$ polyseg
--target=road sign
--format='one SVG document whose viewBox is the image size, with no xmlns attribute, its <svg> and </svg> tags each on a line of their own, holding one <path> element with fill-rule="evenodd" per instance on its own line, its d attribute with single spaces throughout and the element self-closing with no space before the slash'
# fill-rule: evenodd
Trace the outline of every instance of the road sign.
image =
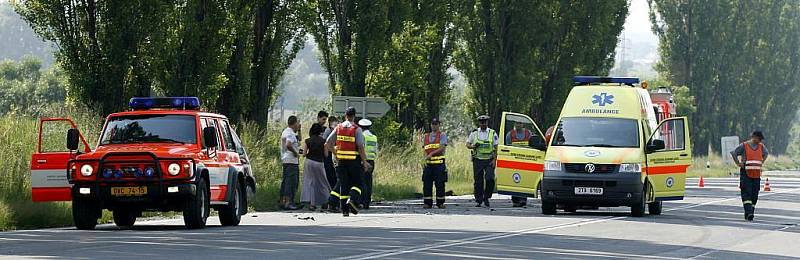
<svg viewBox="0 0 800 260">
<path fill-rule="evenodd" d="M 721 156 L 725 165 L 733 165 L 734 163 L 732 158 L 730 154 L 740 144 L 738 136 L 727 136 L 721 138 Z"/>
<path fill-rule="evenodd" d="M 333 96 L 332 100 L 333 112 L 338 115 L 343 115 L 347 107 L 351 106 L 357 109 L 357 117 L 366 118 L 379 118 L 386 114 L 391 108 L 382 97 L 363 97 L 341 96 Z"/>
</svg>

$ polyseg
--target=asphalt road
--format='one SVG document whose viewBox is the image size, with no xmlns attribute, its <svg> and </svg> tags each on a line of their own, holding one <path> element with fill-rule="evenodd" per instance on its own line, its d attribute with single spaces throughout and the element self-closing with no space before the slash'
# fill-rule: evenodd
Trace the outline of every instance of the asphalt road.
<svg viewBox="0 0 800 260">
<path fill-rule="evenodd" d="M 538 200 L 531 201 L 528 208 L 511 208 L 509 197 L 495 196 L 492 209 L 474 207 L 467 197 L 449 198 L 448 210 L 423 210 L 419 200 L 387 203 L 353 217 L 343 218 L 338 214 L 312 213 L 307 211 L 258 213 L 247 215 L 239 227 L 220 227 L 216 218 L 210 220 L 211 227 L 201 230 L 184 230 L 180 219 L 139 222 L 133 229 L 121 230 L 112 225 L 102 225 L 95 231 L 78 231 L 70 228 L 20 231 L 0 233 L 0 257 L 15 258 L 125 258 L 148 259 L 160 258 L 179 259 L 189 258 L 210 259 L 244 258 L 249 259 L 317 259 L 322 258 L 359 259 L 475 258 L 488 259 L 574 258 L 723 259 L 788 259 L 800 257 L 800 192 L 800 178 L 770 178 L 772 192 L 761 193 L 755 222 L 744 222 L 737 188 L 738 179 L 706 179 L 706 187 L 697 189 L 697 180 L 689 180 L 686 200 L 666 203 L 663 215 L 640 218 L 628 217 L 628 208 L 606 208 L 547 216 L 541 215 Z"/>
</svg>

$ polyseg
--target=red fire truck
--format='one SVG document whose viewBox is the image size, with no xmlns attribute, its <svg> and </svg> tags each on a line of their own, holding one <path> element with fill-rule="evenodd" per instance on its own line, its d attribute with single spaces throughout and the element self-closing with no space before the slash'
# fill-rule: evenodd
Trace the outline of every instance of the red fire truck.
<svg viewBox="0 0 800 260">
<path fill-rule="evenodd" d="M 241 141 L 225 116 L 201 111 L 199 99 L 192 97 L 172 97 L 168 98 L 132 98 L 129 103 L 130 111 L 111 114 L 107 117 L 96 147 L 92 150 L 71 119 L 61 118 L 40 119 L 39 142 L 31 162 L 32 201 L 72 201 L 73 222 L 77 228 L 87 230 L 95 227 L 103 209 L 112 210 L 115 224 L 122 227 L 132 226 L 143 211 L 182 211 L 185 227 L 190 228 L 204 228 L 211 208 L 218 210 L 221 225 L 238 225 L 242 215 L 247 214 L 247 201 L 253 197 L 255 190 L 255 181 L 246 151 Z M 67 151 L 44 150 L 42 136 L 60 125 L 66 125 Z"/>
</svg>

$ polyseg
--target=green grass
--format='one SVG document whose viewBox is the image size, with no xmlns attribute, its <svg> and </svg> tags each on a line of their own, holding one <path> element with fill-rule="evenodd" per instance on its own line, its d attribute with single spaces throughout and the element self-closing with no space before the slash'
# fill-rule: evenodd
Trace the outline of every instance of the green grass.
<svg viewBox="0 0 800 260">
<path fill-rule="evenodd" d="M 714 155 L 695 157 L 693 160 L 693 165 L 688 170 L 687 177 L 725 177 L 732 176 L 732 173 L 738 173 L 739 169 L 735 165 L 729 164 L 724 164 L 720 155 L 715 153 Z M 768 171 L 779 170 L 795 170 L 800 169 L 800 161 L 797 157 L 780 155 L 770 155 L 764 165 L 764 169 Z"/>
</svg>

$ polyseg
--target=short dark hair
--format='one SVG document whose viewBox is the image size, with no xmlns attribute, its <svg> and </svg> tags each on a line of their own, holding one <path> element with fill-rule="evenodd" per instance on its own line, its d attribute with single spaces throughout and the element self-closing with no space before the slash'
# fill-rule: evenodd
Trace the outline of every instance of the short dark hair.
<svg viewBox="0 0 800 260">
<path fill-rule="evenodd" d="M 755 130 L 757 131 L 753 131 L 751 135 L 752 136 L 758 137 L 759 139 L 763 140 L 765 139 L 763 133 L 761 131 Z"/>
<path fill-rule="evenodd" d="M 328 122 L 338 122 L 339 120 L 338 118 L 334 116 L 331 116 L 328 118 Z"/>
<path fill-rule="evenodd" d="M 309 131 L 310 136 L 316 136 L 321 134 L 323 129 L 323 126 L 318 123 L 314 123 L 311 127 Z"/>
<path fill-rule="evenodd" d="M 329 115 L 326 111 L 322 110 L 318 112 L 317 118 L 326 117 L 330 116 Z"/>
<path fill-rule="evenodd" d="M 287 121 L 287 124 L 291 126 L 291 125 L 295 125 L 298 121 L 298 118 L 296 116 L 292 115 L 291 117 L 290 115 Z"/>
</svg>

